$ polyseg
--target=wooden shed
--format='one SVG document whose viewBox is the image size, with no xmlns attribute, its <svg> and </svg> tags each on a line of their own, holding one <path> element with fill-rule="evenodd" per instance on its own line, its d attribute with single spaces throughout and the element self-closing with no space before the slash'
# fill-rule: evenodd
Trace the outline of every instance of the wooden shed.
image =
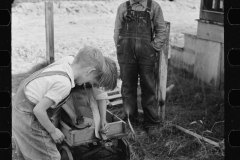
<svg viewBox="0 0 240 160">
<path fill-rule="evenodd" d="M 198 22 L 197 33 L 196 35 L 188 33 L 185 33 L 184 38 L 184 47 L 171 46 L 171 57 L 172 65 L 179 68 L 182 68 L 194 74 L 194 76 L 203 81 L 216 87 L 222 88 L 224 80 L 224 25 L 223 27 L 224 19 L 224 0 L 201 0 L 200 12 Z"/>
</svg>

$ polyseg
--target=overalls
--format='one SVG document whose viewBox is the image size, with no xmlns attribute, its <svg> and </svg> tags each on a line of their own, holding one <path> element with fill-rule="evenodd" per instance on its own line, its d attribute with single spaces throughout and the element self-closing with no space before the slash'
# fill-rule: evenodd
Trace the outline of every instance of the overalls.
<svg viewBox="0 0 240 160">
<path fill-rule="evenodd" d="M 124 111 L 130 107 L 130 119 L 137 119 L 138 114 L 137 101 L 137 97 L 138 75 L 140 75 L 141 96 L 142 100 L 141 104 L 144 112 L 144 119 L 145 127 L 149 127 L 154 126 L 159 124 L 160 120 L 158 113 L 158 109 L 156 95 L 155 82 L 155 78 L 154 76 L 155 72 L 156 52 L 152 46 L 151 42 L 153 38 L 152 31 L 150 15 L 151 5 L 152 1 L 148 0 L 147 5 L 147 9 L 144 11 L 133 11 L 128 0 L 126 3 L 127 7 L 127 14 L 123 21 L 123 28 L 120 33 L 117 46 L 117 56 L 120 67 L 120 76 L 123 82 L 122 83 L 121 93 L 122 93 Z"/>
<path fill-rule="evenodd" d="M 85 85 L 85 88 L 82 84 L 81 86 L 75 86 L 72 90 L 68 99 L 66 103 L 68 106 L 68 108 L 62 108 L 67 112 L 62 112 L 61 117 L 62 115 L 61 120 L 62 120 L 68 125 L 72 128 L 83 129 L 87 127 L 94 127 L 95 129 L 95 137 L 100 138 L 99 131 L 101 126 L 100 119 L 101 119 L 99 110 L 98 105 L 98 103 L 93 94 L 93 90 L 91 86 L 89 86 Z M 80 121 L 77 125 L 73 123 L 73 118 L 71 117 L 75 117 L 76 115 L 79 119 L 80 117 Z"/>
<path fill-rule="evenodd" d="M 36 72 L 29 77 L 21 83 L 19 87 L 13 103 L 12 112 L 12 131 L 16 144 L 16 148 L 19 160 L 60 160 L 61 157 L 58 151 L 55 143 L 50 135 L 43 126 L 39 123 L 37 119 L 33 113 L 33 108 L 37 105 L 33 103 L 26 97 L 25 92 L 26 85 L 33 80 L 39 77 L 55 75 L 60 75 L 68 77 L 70 81 L 70 79 L 66 72 L 58 71 L 41 72 L 47 68 L 45 68 Z M 62 105 L 67 100 L 68 96 L 58 104 L 55 109 L 49 108 L 47 111 L 48 116 L 54 125 L 57 127 L 58 123 L 59 114 L 62 108 L 58 106 Z M 47 66 L 49 67 L 53 65 Z"/>
</svg>

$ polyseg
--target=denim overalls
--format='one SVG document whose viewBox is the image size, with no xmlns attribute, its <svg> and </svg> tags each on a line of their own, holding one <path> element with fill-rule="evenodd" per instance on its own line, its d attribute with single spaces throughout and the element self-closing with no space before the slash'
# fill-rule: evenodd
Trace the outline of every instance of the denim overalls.
<svg viewBox="0 0 240 160">
<path fill-rule="evenodd" d="M 21 83 L 16 94 L 12 107 L 12 131 L 16 144 L 16 148 L 19 160 L 60 160 L 60 154 L 57 149 L 56 145 L 49 133 L 45 129 L 38 121 L 33 113 L 33 109 L 36 104 L 34 104 L 26 97 L 25 92 L 26 85 L 33 80 L 39 77 L 55 75 L 60 75 L 68 77 L 70 81 L 70 79 L 66 72 L 58 71 L 41 72 L 47 68 L 45 68 L 36 72 L 29 77 Z M 62 108 L 58 106 L 63 104 L 67 100 L 68 96 L 58 104 L 55 109 L 49 108 L 47 111 L 48 116 L 54 125 L 57 127 L 58 123 L 59 114 Z M 47 66 L 49 67 L 53 65 Z"/>
<path fill-rule="evenodd" d="M 138 75 L 140 75 L 141 96 L 142 100 L 141 104 L 144 112 L 144 119 L 145 127 L 148 127 L 158 125 L 160 121 L 158 114 L 158 107 L 156 98 L 155 79 L 154 75 L 155 73 L 156 52 L 152 46 L 151 42 L 153 38 L 150 15 L 152 1 L 148 0 L 147 5 L 147 9 L 144 11 L 135 11 L 131 9 L 130 1 L 126 1 L 127 9 L 127 14 L 123 21 L 123 27 L 120 33 L 117 45 L 117 56 L 120 67 L 120 76 L 123 82 L 121 91 L 122 93 L 124 111 L 128 105 L 131 110 L 132 115 L 130 115 L 130 118 L 137 119 L 138 112 L 137 103 L 137 97 Z"/>
</svg>

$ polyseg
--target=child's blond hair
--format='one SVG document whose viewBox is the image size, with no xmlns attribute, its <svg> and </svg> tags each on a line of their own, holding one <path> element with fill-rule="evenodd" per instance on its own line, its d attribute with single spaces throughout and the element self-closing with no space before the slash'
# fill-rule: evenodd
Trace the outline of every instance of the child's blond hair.
<svg viewBox="0 0 240 160">
<path fill-rule="evenodd" d="M 100 50 L 96 48 L 90 46 L 86 46 L 82 48 L 75 57 L 73 64 L 80 64 L 82 68 L 83 67 L 86 67 L 90 66 L 95 68 L 96 70 L 96 74 L 98 75 L 102 74 L 103 68 L 105 65 L 104 58 Z"/>
<path fill-rule="evenodd" d="M 104 57 L 105 62 L 105 66 L 103 72 L 100 76 L 98 80 L 99 84 L 99 86 L 104 87 L 105 90 L 112 90 L 116 88 L 117 84 L 117 80 L 118 76 L 116 63 L 111 59 L 107 57 Z"/>
<path fill-rule="evenodd" d="M 74 61 L 72 62 L 75 64 L 81 64 L 81 67 L 86 67 L 91 66 L 95 68 L 96 70 L 96 78 L 99 87 L 104 87 L 106 91 L 107 90 L 114 90 L 112 89 L 116 88 L 117 82 L 117 70 L 116 63 L 111 59 L 107 57 L 104 57 L 99 49 L 89 46 L 85 46 L 85 47 L 81 49 L 75 57 Z"/>
</svg>

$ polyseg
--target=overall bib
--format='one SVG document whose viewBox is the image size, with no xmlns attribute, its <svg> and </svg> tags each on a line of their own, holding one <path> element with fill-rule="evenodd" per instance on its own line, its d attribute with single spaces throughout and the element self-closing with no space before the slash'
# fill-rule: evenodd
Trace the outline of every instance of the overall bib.
<svg viewBox="0 0 240 160">
<path fill-rule="evenodd" d="M 123 28 L 120 33 L 117 44 L 117 56 L 120 67 L 120 77 L 123 81 L 121 91 L 123 99 L 123 103 L 124 111 L 128 108 L 130 108 L 130 119 L 137 119 L 138 113 L 137 101 L 137 97 L 138 75 L 140 75 L 141 96 L 142 100 L 141 104 L 144 112 L 144 119 L 145 127 L 148 127 L 158 125 L 160 121 L 158 114 L 158 108 L 156 96 L 155 81 L 155 72 L 156 52 L 152 46 L 151 42 L 153 38 L 152 31 L 150 15 L 151 5 L 152 1 L 148 0 L 147 5 L 147 9 L 144 11 L 136 11 L 132 10 L 131 6 L 129 1 L 126 2 L 127 6 L 127 14 L 123 21 Z"/>
<path fill-rule="evenodd" d="M 50 135 L 42 125 L 38 121 L 36 117 L 33 113 L 33 108 L 37 105 L 33 103 L 26 97 L 25 92 L 26 85 L 33 80 L 39 77 L 55 75 L 60 75 L 68 77 L 70 81 L 70 79 L 67 73 L 60 71 L 56 71 L 42 72 L 46 67 L 34 73 L 20 84 L 13 103 L 12 110 L 12 132 L 16 143 L 16 147 L 18 158 L 20 160 L 60 160 L 60 154 L 58 151 L 55 143 Z M 58 104 L 55 109 L 49 108 L 47 111 L 48 116 L 54 125 L 57 127 L 58 123 L 59 114 L 61 111 L 61 105 L 67 100 L 68 96 Z M 51 67 L 52 65 L 47 67 Z"/>
</svg>

